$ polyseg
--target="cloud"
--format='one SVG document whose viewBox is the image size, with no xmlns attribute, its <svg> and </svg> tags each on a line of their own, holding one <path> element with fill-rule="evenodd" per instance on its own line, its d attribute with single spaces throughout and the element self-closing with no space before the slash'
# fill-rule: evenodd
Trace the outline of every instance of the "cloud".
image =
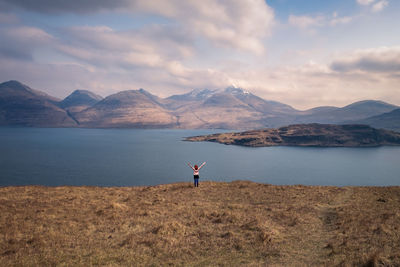
<svg viewBox="0 0 400 267">
<path fill-rule="evenodd" d="M 374 12 L 378 12 L 382 11 L 385 7 L 387 7 L 389 3 L 385 0 L 382 0 L 376 3 L 372 6 L 372 11 Z"/>
<path fill-rule="evenodd" d="M 362 50 L 356 51 L 340 59 L 338 59 L 332 62 L 331 67 L 334 70 L 340 72 L 352 72 L 356 71 L 373 72 L 382 72 L 387 73 L 396 72 L 400 72 L 400 47 L 382 47 L 380 48 Z"/>
<path fill-rule="evenodd" d="M 383 10 L 383 9 L 389 5 L 389 4 L 388 0 L 378 0 L 380 1 L 372 0 L 357 0 L 357 3 L 360 5 L 368 6 L 372 5 L 371 7 L 371 11 L 374 12 L 379 12 Z"/>
<path fill-rule="evenodd" d="M 186 32 L 190 32 L 194 35 L 203 37 L 213 45 L 241 50 L 258 54 L 262 54 L 264 51 L 263 40 L 269 33 L 274 22 L 274 13 L 264 0 L 251 0 L 247 1 L 235 0 L 206 0 L 202 1 L 192 0 L 183 1 L 177 0 L 155 0 L 151 1 L 143 0 L 117 0 L 113 1 L 103 0 L 62 1 L 46 0 L 29 1 L 23 0 L 0 0 L 0 5 L 7 6 L 10 8 L 22 8 L 29 11 L 54 14 L 73 13 L 81 14 L 84 13 L 94 13 L 108 11 L 115 11 L 136 14 L 150 14 L 158 16 L 162 16 L 170 19 Z"/>
<path fill-rule="evenodd" d="M 302 16 L 290 15 L 288 20 L 289 24 L 295 27 L 297 27 L 302 29 L 306 29 L 311 27 L 322 26 L 324 25 L 325 18 L 322 16 L 318 16 L 314 17 L 310 16 L 305 16 L 307 15 Z"/>
<path fill-rule="evenodd" d="M 34 51 L 54 41 L 53 37 L 44 31 L 40 29 L 35 27 L 23 26 L 17 26 L 13 27 L 0 27 L 0 36 L 2 36 L 2 42 L 0 42 L 0 56 L 6 58 L 13 58 L 19 60 L 33 60 Z"/>
<path fill-rule="evenodd" d="M 320 27 L 323 27 L 328 25 L 333 27 L 339 25 L 347 24 L 351 22 L 354 18 L 355 17 L 347 16 L 339 17 L 337 13 L 338 12 L 334 12 L 330 18 L 330 16 L 316 15 L 318 16 L 301 15 L 303 16 L 290 15 L 288 20 L 289 24 L 293 26 L 302 30 L 305 30 L 310 32 L 313 33 L 313 29 Z"/>
<path fill-rule="evenodd" d="M 248 1 L 232 0 L 206 0 L 202 1 L 192 0 L 183 1 L 177 0 L 172 0 L 166 1 L 162 0 L 146 1 L 135 1 L 135 8 L 144 12 L 161 15 L 179 22 L 179 23 L 195 34 L 203 37 L 210 41 L 214 45 L 242 50 L 258 54 L 262 54 L 264 51 L 263 40 L 269 33 L 274 23 L 274 11 L 262 0 L 252 0 Z"/>
<path fill-rule="evenodd" d="M 230 79 L 238 86 L 245 88 L 254 93 L 266 99 L 278 101 L 289 104 L 298 109 L 306 109 L 318 106 L 330 105 L 339 106 L 344 106 L 356 101 L 368 99 L 374 99 L 381 100 L 395 104 L 400 104 L 400 94 L 396 93 L 400 79 L 400 75 L 397 76 L 379 72 L 341 72 L 333 71 L 329 65 L 324 64 L 310 63 L 306 64 L 294 67 L 271 68 L 227 73 Z"/>
<path fill-rule="evenodd" d="M 361 5 L 368 5 L 372 4 L 375 0 L 357 0 L 357 3 Z"/>
<path fill-rule="evenodd" d="M 341 24 L 347 24 L 351 22 L 354 18 L 354 17 L 349 16 L 339 17 L 337 13 L 338 12 L 334 12 L 331 19 L 329 23 L 331 26 L 335 26 Z"/>
<path fill-rule="evenodd" d="M 50 53 L 55 53 L 76 63 L 86 65 L 97 70 L 132 71 L 141 68 L 163 68 L 167 70 L 172 70 L 176 73 L 177 63 L 171 65 L 172 61 L 178 62 L 191 57 L 194 53 L 194 42 L 187 33 L 175 27 L 155 25 L 136 30 L 117 31 L 105 26 L 88 26 L 64 28 L 57 31 L 56 37 L 39 28 L 17 25 L 5 27 L 0 27 L 0 35 L 4 38 L 0 44 L 0 57 L 18 60 L 34 61 L 36 56 L 36 62 L 43 62 L 47 59 L 40 56 Z"/>
<path fill-rule="evenodd" d="M 62 31 L 62 37 L 69 41 L 66 42 L 60 41 L 56 47 L 58 51 L 84 63 L 89 64 L 97 68 L 108 69 L 116 68 L 126 70 L 133 70 L 139 68 L 165 68 L 170 61 L 177 61 L 185 59 L 193 55 L 193 41 L 190 36 L 176 28 L 165 26 L 154 25 L 139 30 L 117 31 L 105 26 L 99 26 L 91 27 L 87 26 L 67 28 Z"/>
</svg>

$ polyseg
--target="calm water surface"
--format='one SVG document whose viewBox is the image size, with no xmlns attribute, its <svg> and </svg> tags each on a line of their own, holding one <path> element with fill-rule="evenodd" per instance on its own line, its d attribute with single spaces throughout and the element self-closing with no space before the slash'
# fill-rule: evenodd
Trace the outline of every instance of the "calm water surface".
<svg viewBox="0 0 400 267">
<path fill-rule="evenodd" d="M 151 185 L 185 181 L 192 181 L 192 172 L 186 163 L 198 164 L 207 160 L 207 164 L 200 172 L 200 180 L 228 181 L 237 180 L 250 180 L 258 182 L 274 184 L 335 185 L 400 185 L 400 147 L 356 148 L 321 148 L 277 147 L 251 148 L 204 142 L 195 143 L 181 141 L 184 137 L 218 132 L 210 130 L 174 130 L 100 129 L 57 129 L 35 128 L 0 128 L 0 186 L 13 185 L 77 185 L 120 186 Z"/>
</svg>

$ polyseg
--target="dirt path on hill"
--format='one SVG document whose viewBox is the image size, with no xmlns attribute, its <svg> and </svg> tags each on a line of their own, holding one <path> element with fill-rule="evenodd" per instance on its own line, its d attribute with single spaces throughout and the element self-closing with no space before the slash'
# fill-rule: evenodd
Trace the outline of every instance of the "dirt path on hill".
<svg viewBox="0 0 400 267">
<path fill-rule="evenodd" d="M 306 192 L 309 194 L 296 194 L 294 186 L 290 195 L 297 196 L 298 201 L 290 201 L 290 199 L 282 200 L 286 202 L 292 217 L 292 222 L 282 230 L 280 244 L 278 245 L 281 255 L 278 262 L 273 262 L 279 265 L 282 263 L 282 258 L 287 260 L 284 265 L 293 266 L 320 266 L 327 263 L 332 255 L 331 241 L 335 238 L 338 220 L 338 210 L 349 202 L 353 192 L 352 187 L 338 188 L 331 188 L 315 187 L 316 192 Z"/>
<path fill-rule="evenodd" d="M 321 259 L 321 263 L 331 256 L 332 256 L 333 250 L 331 243 L 335 238 L 337 234 L 336 231 L 338 228 L 338 216 L 339 218 L 338 210 L 344 206 L 349 202 L 351 197 L 353 193 L 353 188 L 349 187 L 344 187 L 327 205 L 321 205 L 317 208 L 318 212 L 318 216 L 321 220 L 320 227 L 317 227 L 317 231 L 312 231 L 310 234 L 310 238 L 309 242 L 312 243 L 318 244 L 315 249 L 310 255 L 317 258 Z"/>
</svg>

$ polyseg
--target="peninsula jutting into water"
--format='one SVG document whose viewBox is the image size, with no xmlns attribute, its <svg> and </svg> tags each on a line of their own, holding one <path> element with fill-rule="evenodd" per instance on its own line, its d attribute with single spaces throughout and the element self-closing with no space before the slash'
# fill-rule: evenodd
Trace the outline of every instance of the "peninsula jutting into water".
<svg viewBox="0 0 400 267">
<path fill-rule="evenodd" d="M 366 147 L 386 145 L 400 145 L 400 133 L 381 129 L 376 129 L 366 125 L 340 125 L 318 124 L 300 124 L 274 129 L 266 129 L 256 130 L 234 133 L 226 133 L 189 137 L 184 140 L 189 141 L 207 141 L 216 142 L 224 144 L 258 147 L 269 146 L 309 146 L 332 147 Z"/>
</svg>

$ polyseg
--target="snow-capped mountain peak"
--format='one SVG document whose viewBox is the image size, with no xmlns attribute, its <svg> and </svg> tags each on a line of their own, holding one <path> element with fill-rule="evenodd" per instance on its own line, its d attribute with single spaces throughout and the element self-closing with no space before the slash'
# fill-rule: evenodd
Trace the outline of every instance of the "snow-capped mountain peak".
<svg viewBox="0 0 400 267">
<path fill-rule="evenodd" d="M 250 92 L 246 90 L 239 87 L 229 86 L 231 87 L 227 87 L 225 90 L 226 93 L 230 93 L 234 95 L 246 95 L 250 94 Z"/>
</svg>

